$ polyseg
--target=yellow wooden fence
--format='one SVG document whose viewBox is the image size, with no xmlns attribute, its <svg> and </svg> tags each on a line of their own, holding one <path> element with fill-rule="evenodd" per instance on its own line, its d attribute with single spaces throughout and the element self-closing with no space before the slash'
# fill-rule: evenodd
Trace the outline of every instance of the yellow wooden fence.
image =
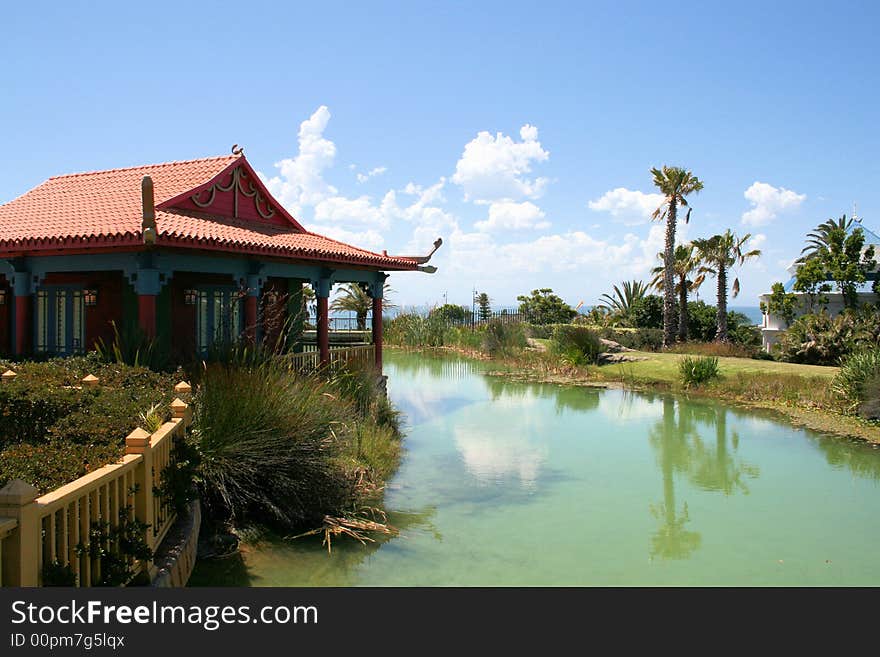
<svg viewBox="0 0 880 657">
<path fill-rule="evenodd" d="M 151 563 L 136 563 L 121 553 L 118 536 L 114 532 L 126 518 L 139 521 L 147 526 L 144 537 L 149 550 L 155 550 L 175 520 L 175 514 L 168 501 L 157 494 L 162 473 L 171 462 L 174 442 L 182 439 L 191 421 L 191 411 L 182 400 L 176 399 L 171 405 L 173 418 L 152 434 L 137 428 L 126 438 L 126 453 L 118 463 L 104 466 L 45 495 L 38 496 L 34 487 L 20 480 L 11 481 L 0 490 L 0 583 L 4 586 L 39 586 L 43 584 L 44 566 L 51 565 L 72 570 L 78 586 L 92 586 L 101 580 L 101 559 L 89 547 L 92 540 L 100 540 L 105 551 L 128 559 L 133 573 L 144 571 L 152 577 L 154 569 Z M 189 390 L 189 385 L 181 384 L 175 390 Z"/>
</svg>

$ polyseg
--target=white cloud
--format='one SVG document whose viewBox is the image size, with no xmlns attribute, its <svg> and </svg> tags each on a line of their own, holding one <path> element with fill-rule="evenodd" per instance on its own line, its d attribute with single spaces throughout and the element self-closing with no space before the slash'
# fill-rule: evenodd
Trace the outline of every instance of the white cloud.
<svg viewBox="0 0 880 657">
<path fill-rule="evenodd" d="M 742 214 L 742 224 L 759 226 L 765 224 L 775 219 L 778 213 L 798 208 L 807 196 L 784 188 L 778 188 L 766 183 L 755 181 L 744 193 L 744 197 L 752 203 L 752 208 Z"/>
<path fill-rule="evenodd" d="M 597 199 L 588 202 L 588 206 L 591 210 L 599 212 L 608 212 L 612 217 L 619 218 L 625 223 L 632 225 L 646 222 L 650 220 L 653 212 L 664 202 L 664 195 L 657 193 L 646 193 L 636 190 L 630 190 L 622 186 L 608 191 Z"/>
<path fill-rule="evenodd" d="M 490 232 L 498 230 L 546 229 L 550 226 L 550 222 L 544 221 L 545 213 L 537 206 L 531 202 L 516 203 L 509 201 L 491 202 L 488 212 L 488 219 L 475 223 L 475 228 L 481 232 Z"/>
<path fill-rule="evenodd" d="M 314 219 L 319 222 L 325 222 L 341 224 L 367 224 L 378 228 L 387 229 L 389 225 L 388 217 L 384 216 L 381 210 L 373 205 L 369 196 L 363 196 L 353 199 L 340 196 L 334 196 L 319 201 L 314 207 Z"/>
<path fill-rule="evenodd" d="M 280 174 L 265 181 L 270 192 L 295 215 L 299 214 L 304 206 L 314 205 L 326 197 L 335 195 L 338 191 L 323 180 L 323 172 L 332 166 L 336 155 L 336 148 L 333 142 L 324 138 L 323 134 L 331 116 L 328 108 L 322 105 L 306 120 L 301 123 L 298 135 L 298 153 L 296 157 L 283 159 L 275 164 Z"/>
<path fill-rule="evenodd" d="M 357 173 L 356 177 L 359 183 L 364 183 L 371 178 L 382 174 L 387 171 L 387 167 L 381 166 L 383 167 L 376 167 L 365 174 L 363 173 Z"/>
<path fill-rule="evenodd" d="M 540 197 L 549 179 L 541 177 L 532 179 L 528 178 L 533 163 L 546 161 L 549 157 L 549 152 L 543 149 L 539 141 L 537 128 L 527 124 L 520 129 L 521 142 L 499 132 L 494 136 L 487 131 L 482 131 L 466 145 L 451 180 L 462 187 L 466 200 L 487 203 L 493 201 Z"/>
<path fill-rule="evenodd" d="M 345 243 L 355 245 L 361 248 L 377 252 L 384 246 L 385 240 L 381 233 L 373 229 L 369 229 L 362 231 L 350 231 L 335 225 L 328 225 L 320 227 L 320 234 Z"/>
<path fill-rule="evenodd" d="M 758 233 L 751 236 L 748 245 L 747 250 L 761 249 L 764 244 L 766 243 L 767 237 L 764 233 Z"/>
</svg>

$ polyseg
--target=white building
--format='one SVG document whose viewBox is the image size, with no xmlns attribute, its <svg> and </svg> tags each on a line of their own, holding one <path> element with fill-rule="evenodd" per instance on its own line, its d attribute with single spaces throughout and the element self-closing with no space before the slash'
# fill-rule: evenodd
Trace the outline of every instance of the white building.
<svg viewBox="0 0 880 657">
<path fill-rule="evenodd" d="M 769 352 L 772 346 L 778 342 L 780 334 L 788 328 L 783 318 L 765 311 L 763 316 L 762 333 L 763 348 Z M 875 251 L 875 257 L 880 263 L 880 236 L 863 225 L 857 217 L 848 230 L 848 233 L 860 227 L 863 231 L 865 236 L 864 250 L 873 244 Z M 844 310 L 843 295 L 834 288 L 831 292 L 823 295 L 829 302 L 824 306 L 830 314 L 835 315 Z M 869 280 L 858 292 L 859 306 L 863 303 L 873 303 L 877 302 L 877 296 L 871 290 L 872 281 Z M 819 308 L 811 309 L 806 293 L 795 293 L 801 300 L 795 316 L 801 316 Z M 790 279 L 784 286 L 786 292 L 793 292 L 796 275 L 799 265 L 794 261 L 787 269 Z M 767 293 L 759 296 L 760 303 L 765 307 L 769 300 L 771 294 Z M 828 281 L 833 286 L 834 282 Z"/>
</svg>

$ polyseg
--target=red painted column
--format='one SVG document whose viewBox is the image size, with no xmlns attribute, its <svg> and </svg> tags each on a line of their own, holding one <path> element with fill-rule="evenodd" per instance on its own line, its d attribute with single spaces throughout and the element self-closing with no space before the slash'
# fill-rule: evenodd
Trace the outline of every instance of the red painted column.
<svg viewBox="0 0 880 657">
<path fill-rule="evenodd" d="M 375 355 L 375 365 L 381 375 L 383 367 L 382 357 L 383 335 L 383 324 L 382 320 L 383 302 L 383 298 L 372 298 L 372 333 Z"/>
<path fill-rule="evenodd" d="M 155 339 L 157 326 L 156 315 L 156 305 L 157 295 L 146 295 L 142 294 L 138 296 L 138 318 L 140 328 L 148 339 Z"/>
<path fill-rule="evenodd" d="M 13 347 L 15 355 L 22 355 L 27 353 L 29 345 L 29 338 L 32 334 L 30 317 L 31 313 L 32 299 L 30 295 L 21 296 L 15 295 L 15 343 Z"/>
<path fill-rule="evenodd" d="M 257 332 L 257 323 L 258 297 L 248 294 L 245 299 L 245 315 L 244 319 L 245 325 L 245 336 L 247 341 L 251 343 L 255 343 Z"/>
<path fill-rule="evenodd" d="M 322 365 L 329 365 L 330 361 L 329 334 L 329 318 L 328 297 L 317 296 L 317 309 L 318 313 L 317 324 L 317 333 L 320 361 Z"/>
</svg>

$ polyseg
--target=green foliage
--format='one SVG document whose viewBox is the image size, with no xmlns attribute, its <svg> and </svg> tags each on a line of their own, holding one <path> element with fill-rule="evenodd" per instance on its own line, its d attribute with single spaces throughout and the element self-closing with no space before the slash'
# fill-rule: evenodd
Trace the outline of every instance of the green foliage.
<svg viewBox="0 0 880 657">
<path fill-rule="evenodd" d="M 865 308 L 859 311 L 848 310 L 833 317 L 825 310 L 800 317 L 783 333 L 776 347 L 776 352 L 780 359 L 791 362 L 824 365 L 838 365 L 845 356 L 866 349 L 880 345 L 880 316 L 874 309 Z"/>
<path fill-rule="evenodd" d="M 506 323 L 497 318 L 488 322 L 483 333 L 483 351 L 492 356 L 510 355 L 524 349 L 528 345 L 525 328 L 522 323 Z"/>
<path fill-rule="evenodd" d="M 125 327 L 121 333 L 115 323 L 111 320 L 114 336 L 114 341 L 108 345 L 100 338 L 94 344 L 95 353 L 100 360 L 107 363 L 123 364 L 138 367 L 145 367 L 155 371 L 164 371 L 171 368 L 171 363 L 169 355 L 162 347 L 159 338 L 149 339 L 138 326 Z"/>
<path fill-rule="evenodd" d="M 321 522 L 322 515 L 335 513 L 351 503 L 354 493 L 353 486 L 334 463 L 340 443 L 333 439 L 334 432 L 347 432 L 346 415 L 353 411 L 351 405 L 324 393 L 326 389 L 315 380 L 298 376 L 277 366 L 265 364 L 257 367 L 233 367 L 209 365 L 203 375 L 196 397 L 192 436 L 201 459 L 197 481 L 201 497 L 209 516 L 218 521 L 265 522 L 287 526 Z"/>
<path fill-rule="evenodd" d="M 848 218 L 844 215 L 836 220 L 830 218 L 815 228 L 812 232 L 807 235 L 807 244 L 802 250 L 801 255 L 796 262 L 801 265 L 816 255 L 820 249 L 829 245 L 829 235 L 832 231 L 837 230 L 848 231 L 853 222 L 852 217 Z"/>
<path fill-rule="evenodd" d="M 443 318 L 436 315 L 425 317 L 415 313 L 403 313 L 385 323 L 383 333 L 385 341 L 389 344 L 394 345 L 414 347 L 439 347 L 445 344 L 444 338 L 447 328 L 447 324 Z"/>
<path fill-rule="evenodd" d="M 644 298 L 647 294 L 650 286 L 639 280 L 634 280 L 630 281 L 624 281 L 620 286 L 614 285 L 612 294 L 603 294 L 600 298 L 602 305 L 610 311 L 616 317 L 625 322 L 631 321 L 631 313 L 634 305 Z"/>
<path fill-rule="evenodd" d="M 177 514 L 183 514 L 189 502 L 197 497 L 197 493 L 194 483 L 197 476 L 201 458 L 199 453 L 192 441 L 184 439 L 175 439 L 172 447 L 170 464 L 160 473 L 160 485 L 153 491 L 157 496 L 170 504 Z"/>
<path fill-rule="evenodd" d="M 598 335 L 593 331 L 585 327 L 570 325 L 555 326 L 551 340 L 551 351 L 569 365 L 582 365 L 595 364 L 602 350 L 602 344 Z"/>
<path fill-rule="evenodd" d="M 658 329 L 662 328 L 663 324 L 663 298 L 657 295 L 646 295 L 634 302 L 631 307 L 629 315 L 632 325 L 637 328 Z"/>
<path fill-rule="evenodd" d="M 491 300 L 488 294 L 482 291 L 476 298 L 478 309 L 478 319 L 481 321 L 486 321 L 491 318 Z"/>
<path fill-rule="evenodd" d="M 127 505 L 119 510 L 118 522 L 114 525 L 104 520 L 91 522 L 87 543 L 80 542 L 76 547 L 77 555 L 100 561 L 100 568 L 92 571 L 92 586 L 121 586 L 126 584 L 133 578 L 137 571 L 133 566 L 132 560 L 139 561 L 150 561 L 154 556 L 146 541 L 146 530 L 151 526 L 134 518 L 131 505 Z M 96 570 L 100 570 L 100 579 L 95 576 Z"/>
<path fill-rule="evenodd" d="M 368 294 L 364 284 L 356 283 L 348 283 L 341 286 L 336 297 L 329 306 L 332 311 L 354 312 L 358 330 L 366 330 L 366 322 L 368 314 L 372 311 L 373 300 Z M 389 284 L 385 282 L 383 290 L 382 309 L 389 309 L 394 307 L 390 300 L 389 295 L 392 291 Z"/>
<path fill-rule="evenodd" d="M 569 323 L 578 313 L 568 305 L 549 288 L 534 289 L 529 296 L 521 295 L 516 298 L 520 302 L 519 312 L 527 316 L 530 323 L 537 324 Z"/>
<path fill-rule="evenodd" d="M 797 270 L 795 282 L 793 288 L 797 292 L 807 294 L 808 307 L 810 311 L 827 306 L 828 299 L 825 295 L 833 290 L 831 284 L 826 282 L 827 276 L 825 266 L 819 258 L 809 258 Z"/>
<path fill-rule="evenodd" d="M 717 327 L 717 310 L 715 306 L 709 305 L 702 301 L 695 301 L 687 303 L 688 309 L 689 333 L 690 339 L 700 342 L 708 342 L 716 339 Z M 744 314 L 733 311 L 727 311 L 728 338 L 737 343 L 744 339 L 747 343 L 753 343 L 755 336 L 755 332 L 750 329 L 751 321 Z M 760 341 L 760 332 L 756 335 Z"/>
<path fill-rule="evenodd" d="M 659 328 L 638 329 L 633 331 L 617 330 L 606 328 L 600 331 L 601 337 L 616 342 L 624 347 L 641 351 L 658 351 L 662 348 L 663 342 L 663 330 Z"/>
<path fill-rule="evenodd" d="M 865 241 L 864 232 L 860 227 L 847 234 L 844 228 L 836 226 L 827 228 L 822 237 L 821 242 L 817 242 L 796 275 L 795 289 L 807 293 L 812 301 L 817 300 L 823 305 L 828 301 L 818 298 L 819 294 L 830 292 L 832 288 L 826 281 L 834 281 L 843 297 L 845 307 L 855 309 L 858 302 L 858 287 L 866 282 L 868 273 L 876 267 L 873 244 L 863 251 Z"/>
<path fill-rule="evenodd" d="M 459 325 L 470 321 L 471 313 L 470 309 L 460 305 L 449 304 L 445 304 L 432 309 L 429 314 L 430 317 L 451 325 Z"/>
<path fill-rule="evenodd" d="M 42 586 L 47 587 L 72 587 L 76 586 L 76 575 L 73 569 L 70 565 L 62 563 L 57 559 L 44 563 L 42 571 Z"/>
<path fill-rule="evenodd" d="M 154 406 L 153 421 L 160 423 L 168 416 L 157 409 L 166 409 L 173 398 L 173 385 L 180 380 L 180 375 L 157 373 L 144 368 L 102 362 L 92 355 L 38 362 L 0 363 L 0 367 L 13 369 L 19 376 L 0 387 L 0 485 L 13 478 L 21 478 L 45 493 L 107 463 L 115 462 L 123 452 L 124 439 L 136 426 L 139 414 Z M 86 374 L 94 374 L 101 382 L 96 388 L 83 387 L 81 380 Z"/>
<path fill-rule="evenodd" d="M 718 358 L 715 356 L 692 356 L 688 355 L 681 359 L 679 363 L 679 371 L 682 382 L 686 387 L 703 384 L 719 376 L 719 369 Z"/>
<path fill-rule="evenodd" d="M 253 524 L 263 523 L 282 528 L 317 526 L 325 515 L 341 515 L 353 509 L 364 479 L 388 472 L 399 445 L 379 445 L 382 440 L 397 442 L 399 415 L 380 393 L 375 372 L 344 370 L 305 377 L 285 367 L 282 358 L 252 366 L 209 365 L 205 371 L 196 397 L 192 441 L 199 455 L 197 486 L 209 517 L 217 523 Z"/>
<path fill-rule="evenodd" d="M 782 283 L 778 282 L 772 284 L 771 291 L 766 306 L 762 303 L 761 310 L 782 318 L 788 328 L 794 319 L 800 307 L 800 301 L 797 294 L 786 292 Z"/>
<path fill-rule="evenodd" d="M 8 446 L 0 452 L 0 487 L 14 479 L 20 479 L 34 486 L 42 494 L 49 492 L 82 476 L 104 465 L 115 462 L 124 455 L 124 447 L 118 442 L 114 444 L 78 444 L 56 439 L 36 444 L 25 442 Z M 121 441 L 128 432 L 120 435 Z"/>
<path fill-rule="evenodd" d="M 874 348 L 854 353 L 844 358 L 839 371 L 832 382 L 832 388 L 844 401 L 849 412 L 856 412 L 867 402 L 871 401 L 867 393 L 876 394 L 876 383 L 880 377 L 880 348 Z"/>
</svg>

